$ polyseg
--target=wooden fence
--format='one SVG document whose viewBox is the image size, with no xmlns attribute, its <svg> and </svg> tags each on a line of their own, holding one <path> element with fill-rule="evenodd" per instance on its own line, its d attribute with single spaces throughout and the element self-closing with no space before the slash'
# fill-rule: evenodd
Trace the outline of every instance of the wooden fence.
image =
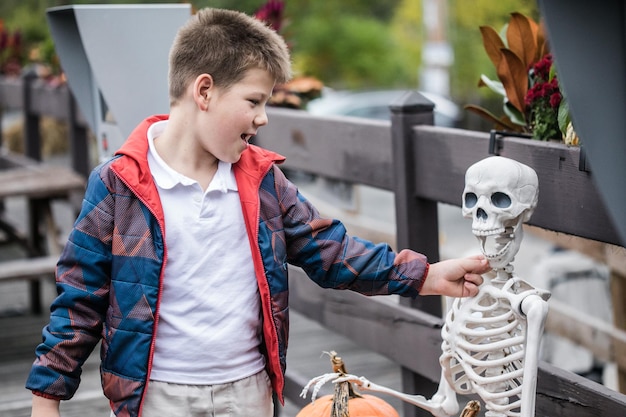
<svg viewBox="0 0 626 417">
<path fill-rule="evenodd" d="M 411 248 L 427 255 L 431 261 L 439 260 L 437 202 L 460 205 L 466 168 L 493 152 L 515 159 L 534 168 L 540 179 L 540 200 L 530 224 L 558 237 L 571 236 L 608 247 L 614 263 L 622 276 L 624 252 L 593 184 L 591 175 L 579 148 L 569 148 L 563 145 L 457 129 L 433 127 L 433 105 L 415 92 L 392 105 L 392 122 L 348 118 L 313 116 L 303 111 L 274 108 L 268 109 L 270 121 L 255 140 L 260 145 L 287 156 L 285 167 L 358 184 L 363 184 L 395 192 L 397 246 Z M 440 297 L 420 297 L 416 302 L 396 304 L 346 291 L 331 291 L 319 289 L 300 277 L 302 271 L 291 269 L 290 304 L 293 309 L 364 346 L 389 358 L 403 367 L 403 392 L 429 394 L 435 391 L 440 375 L 438 361 L 441 340 L 442 310 Z M 541 362 L 538 379 L 536 416 L 557 417 L 610 417 L 626 415 L 626 396 L 584 378 Z M 65 87 L 51 89 L 32 81 L 0 81 L 0 104 L 5 108 L 23 108 L 27 123 L 35 123 L 37 116 L 50 115 L 71 122 L 70 137 L 74 168 L 81 173 L 87 173 L 86 129 Z M 624 332 L 608 325 L 576 319 L 568 308 L 552 307 L 547 330 L 564 335 L 625 368 L 626 337 Z M 304 404 L 298 395 L 307 377 L 287 373 L 286 396 L 297 404 Z M 36 156 L 39 136 L 27 127 L 30 156 Z M 431 416 L 422 410 L 406 405 L 404 416 Z M 560 324 L 564 320 L 578 324 L 564 329 Z"/>
</svg>

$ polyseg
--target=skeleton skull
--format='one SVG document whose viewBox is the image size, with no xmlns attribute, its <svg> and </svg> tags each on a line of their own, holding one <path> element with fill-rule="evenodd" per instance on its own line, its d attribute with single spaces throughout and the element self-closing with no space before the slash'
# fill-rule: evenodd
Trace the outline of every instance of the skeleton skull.
<svg viewBox="0 0 626 417">
<path fill-rule="evenodd" d="M 473 219 L 472 226 L 473 233 L 480 242 L 482 251 L 489 261 L 492 269 L 503 269 L 512 262 L 519 249 L 523 234 L 521 225 L 530 218 L 537 203 L 538 195 L 538 177 L 533 169 L 516 161 L 501 156 L 493 156 L 482 160 L 469 167 L 466 171 L 462 210 L 464 217 Z"/>
</svg>

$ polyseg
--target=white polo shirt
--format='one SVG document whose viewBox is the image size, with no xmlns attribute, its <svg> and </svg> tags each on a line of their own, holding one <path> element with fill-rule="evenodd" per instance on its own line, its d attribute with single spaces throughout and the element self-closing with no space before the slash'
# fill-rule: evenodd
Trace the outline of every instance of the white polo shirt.
<svg viewBox="0 0 626 417">
<path fill-rule="evenodd" d="M 245 227 L 237 186 L 231 164 L 220 161 L 217 171 L 205 192 L 196 181 L 175 171 L 160 158 L 154 146 L 154 140 L 164 131 L 167 121 L 152 124 L 148 132 L 149 148 L 148 163 L 157 186 L 165 217 L 165 237 L 167 255 L 151 379 L 182 384 L 217 384 L 235 381 L 257 373 L 264 368 L 264 359 L 259 350 L 261 340 L 260 299 L 252 262 L 250 245 Z"/>
</svg>

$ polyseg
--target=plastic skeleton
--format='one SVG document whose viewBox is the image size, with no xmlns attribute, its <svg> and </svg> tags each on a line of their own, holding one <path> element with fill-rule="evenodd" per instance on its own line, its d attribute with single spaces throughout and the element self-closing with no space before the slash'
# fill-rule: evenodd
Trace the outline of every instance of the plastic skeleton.
<svg viewBox="0 0 626 417">
<path fill-rule="evenodd" d="M 448 312 L 442 332 L 442 353 L 440 360 L 442 375 L 438 390 L 430 400 L 418 395 L 408 395 L 373 383 L 362 377 L 347 375 L 334 380 L 338 382 L 349 380 L 365 390 L 389 394 L 427 410 L 437 417 L 455 416 L 459 409 L 456 394 L 478 394 L 485 404 L 486 417 L 534 417 L 537 372 L 540 341 L 548 308 L 549 292 L 535 288 L 514 274 L 512 262 L 519 249 L 523 235 L 522 223 L 529 219 L 536 205 L 538 196 L 538 181 L 535 171 L 527 166 L 507 158 L 496 156 L 479 161 L 467 170 L 462 210 L 464 216 L 472 219 L 472 230 L 493 270 L 486 275 L 477 295 L 471 298 L 456 298 Z"/>
</svg>

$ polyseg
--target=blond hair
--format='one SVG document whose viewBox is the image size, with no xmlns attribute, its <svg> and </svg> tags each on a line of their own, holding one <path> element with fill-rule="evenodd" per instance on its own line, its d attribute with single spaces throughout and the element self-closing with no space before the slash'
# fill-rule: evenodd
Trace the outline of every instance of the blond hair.
<svg viewBox="0 0 626 417">
<path fill-rule="evenodd" d="M 179 30 L 170 50 L 169 59 L 169 87 L 170 101 L 172 105 L 182 98 L 189 83 L 202 73 L 209 73 L 213 78 L 216 86 L 226 89 L 243 78 L 247 70 L 254 68 L 267 70 L 277 83 L 283 83 L 291 79 L 291 66 L 288 48 L 283 38 L 268 26 L 259 20 L 240 12 L 222 9 L 206 8 L 200 10 Z"/>
</svg>

